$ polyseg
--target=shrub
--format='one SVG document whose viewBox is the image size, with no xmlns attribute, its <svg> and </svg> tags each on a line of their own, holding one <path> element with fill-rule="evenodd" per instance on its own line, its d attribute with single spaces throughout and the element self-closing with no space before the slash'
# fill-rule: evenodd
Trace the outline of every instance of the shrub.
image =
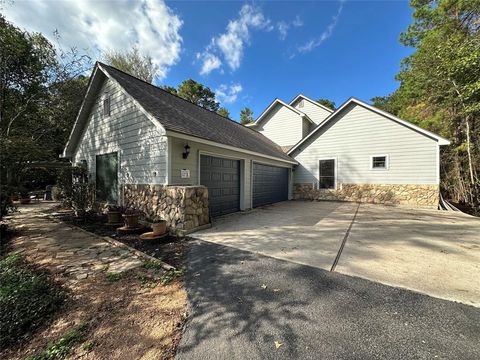
<svg viewBox="0 0 480 360">
<path fill-rule="evenodd" d="M 11 255 L 0 261 L 0 348 L 14 343 L 26 334 L 34 330 L 44 322 L 63 302 L 65 298 L 65 294 L 63 290 L 49 278 L 47 274 L 25 263 L 19 255 Z"/>
<path fill-rule="evenodd" d="M 80 183 L 88 183 L 88 169 L 84 166 L 73 166 L 71 167 L 65 167 L 61 169 L 58 174 L 56 187 L 58 188 L 57 193 L 58 198 L 62 200 L 64 206 L 68 207 L 72 207 L 72 198 L 74 195 L 74 185 Z"/>
<path fill-rule="evenodd" d="M 94 202 L 94 189 L 93 184 L 86 182 L 82 183 L 78 182 L 72 185 L 71 206 L 74 211 L 76 216 L 80 217 L 84 217 L 87 213 L 93 210 Z"/>
<path fill-rule="evenodd" d="M 61 190 L 59 186 L 53 186 L 51 192 L 52 195 L 52 199 L 56 201 L 60 201 L 64 199 L 63 198 Z"/>
<path fill-rule="evenodd" d="M 1 186 L 0 189 L 0 220 L 6 215 L 16 210 L 16 208 L 13 204 L 12 200 L 11 199 L 12 195 L 14 195 L 14 189 L 10 187 L 5 186 Z"/>
</svg>

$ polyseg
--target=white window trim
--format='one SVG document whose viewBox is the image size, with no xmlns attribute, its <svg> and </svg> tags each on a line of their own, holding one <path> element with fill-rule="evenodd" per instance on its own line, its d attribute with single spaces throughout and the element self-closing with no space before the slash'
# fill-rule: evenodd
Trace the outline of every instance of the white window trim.
<svg viewBox="0 0 480 360">
<path fill-rule="evenodd" d="M 318 190 L 322 191 L 326 191 L 337 190 L 338 186 L 338 180 L 337 182 L 338 176 L 338 161 L 336 156 L 331 156 L 327 157 L 322 157 L 317 159 L 318 173 L 318 180 L 317 182 Z M 334 160 L 334 188 L 332 189 L 326 189 L 320 188 L 320 161 L 323 160 Z"/>
<path fill-rule="evenodd" d="M 388 171 L 390 165 L 389 154 L 377 154 L 375 155 L 370 155 L 370 170 L 377 171 Z M 385 162 L 385 167 L 383 168 L 374 168 L 373 165 L 373 158 L 375 158 L 376 157 L 385 157 L 386 161 Z"/>
<path fill-rule="evenodd" d="M 108 92 L 105 92 L 101 98 L 101 104 L 102 108 L 101 113 L 102 113 L 102 117 L 106 119 L 110 118 L 111 114 L 111 98 Z M 104 103 L 107 98 L 108 100 L 109 108 L 108 115 L 105 115 L 105 112 Z"/>
</svg>

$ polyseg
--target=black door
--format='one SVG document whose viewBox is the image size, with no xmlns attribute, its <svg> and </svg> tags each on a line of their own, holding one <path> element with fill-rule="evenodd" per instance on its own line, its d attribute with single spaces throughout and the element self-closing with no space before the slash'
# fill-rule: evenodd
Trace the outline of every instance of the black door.
<svg viewBox="0 0 480 360">
<path fill-rule="evenodd" d="M 256 207 L 277 202 L 288 200 L 288 178 L 289 176 L 287 168 L 273 166 L 253 163 L 253 207 Z"/>
<path fill-rule="evenodd" d="M 118 157 L 117 152 L 106 154 L 96 156 L 96 201 L 106 202 L 112 204 L 116 204 L 118 201 Z"/>
<path fill-rule="evenodd" d="M 209 198 L 209 204 L 210 216 L 213 217 L 239 211 L 240 199 L 240 162 L 241 161 L 204 155 L 201 155 L 200 164 L 200 183 L 208 188 Z"/>
</svg>

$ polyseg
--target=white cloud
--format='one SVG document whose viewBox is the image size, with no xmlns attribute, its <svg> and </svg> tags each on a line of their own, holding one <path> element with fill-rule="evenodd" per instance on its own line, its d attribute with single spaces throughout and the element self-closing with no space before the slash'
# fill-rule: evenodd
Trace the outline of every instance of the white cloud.
<svg viewBox="0 0 480 360">
<path fill-rule="evenodd" d="M 277 30 L 279 31 L 279 35 L 281 40 L 285 40 L 288 34 L 289 29 L 292 27 L 299 27 L 303 26 L 303 22 L 299 16 L 297 15 L 294 20 L 290 22 L 282 21 L 278 22 L 277 25 Z"/>
<path fill-rule="evenodd" d="M 236 83 L 238 84 L 231 84 L 230 86 L 223 84 L 220 85 L 215 91 L 217 99 L 222 103 L 228 104 L 236 101 L 239 94 L 242 90 L 242 88 L 241 84 Z"/>
<path fill-rule="evenodd" d="M 201 75 L 209 74 L 212 71 L 216 69 L 221 67 L 222 63 L 220 59 L 215 55 L 206 51 L 205 52 L 196 54 L 197 59 L 200 59 L 202 62 L 202 66 L 200 72 Z"/>
<path fill-rule="evenodd" d="M 4 7 L 3 12 L 7 19 L 16 25 L 31 31 L 42 32 L 51 42 L 56 42 L 52 32 L 58 30 L 60 37 L 59 42 L 62 47 L 67 48 L 76 47 L 94 58 L 98 58 L 100 52 L 111 50 L 124 51 L 130 49 L 134 44 L 143 53 L 149 54 L 155 64 L 159 66 L 158 78 L 163 79 L 166 75 L 170 67 L 177 63 L 180 58 L 182 39 L 179 33 L 183 21 L 161 0 L 147 0 L 137 1 L 119 0 L 115 1 L 75 0 L 56 1 L 46 0 L 16 1 Z"/>
<path fill-rule="evenodd" d="M 311 51 L 315 48 L 319 46 L 327 39 L 332 35 L 343 9 L 344 0 L 340 0 L 340 4 L 336 14 L 332 18 L 330 23 L 327 27 L 321 34 L 319 37 L 310 40 L 304 44 L 298 47 L 297 49 L 299 53 L 306 53 Z"/>
<path fill-rule="evenodd" d="M 266 17 L 259 8 L 245 3 L 240 10 L 238 18 L 229 21 L 225 32 L 217 36 L 212 38 L 211 42 L 206 48 L 204 52 L 200 54 L 197 58 L 201 58 L 202 62 L 201 74 L 206 74 L 221 66 L 213 67 L 206 65 L 206 62 L 211 62 L 213 55 L 217 60 L 216 65 L 221 61 L 219 55 L 223 56 L 224 60 L 231 70 L 235 70 L 239 68 L 242 60 L 245 45 L 249 43 L 251 29 L 261 29 L 267 31 L 271 31 L 273 27 L 270 20 Z"/>
</svg>

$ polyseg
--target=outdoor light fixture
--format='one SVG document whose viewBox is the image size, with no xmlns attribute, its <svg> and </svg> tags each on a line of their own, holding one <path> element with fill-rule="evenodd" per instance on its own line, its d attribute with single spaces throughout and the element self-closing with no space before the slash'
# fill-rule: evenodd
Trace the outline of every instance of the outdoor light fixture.
<svg viewBox="0 0 480 360">
<path fill-rule="evenodd" d="M 184 150 L 182 155 L 183 157 L 183 159 L 187 159 L 189 155 L 190 151 L 190 147 L 187 142 L 187 144 L 184 146 Z"/>
</svg>

